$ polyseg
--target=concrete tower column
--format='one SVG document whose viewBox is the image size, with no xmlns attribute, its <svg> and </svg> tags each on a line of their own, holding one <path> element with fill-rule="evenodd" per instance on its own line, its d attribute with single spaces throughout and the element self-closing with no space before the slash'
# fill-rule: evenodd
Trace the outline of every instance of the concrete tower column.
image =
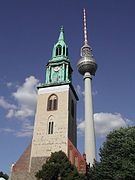
<svg viewBox="0 0 135 180">
<path fill-rule="evenodd" d="M 93 111 L 92 100 L 92 77 L 90 73 L 88 72 L 87 71 L 84 75 L 84 84 L 85 100 L 85 151 L 86 155 L 87 163 L 90 163 L 91 166 L 93 164 L 93 160 L 96 159 L 95 140 L 94 123 Z"/>
<path fill-rule="evenodd" d="M 94 122 L 93 114 L 92 95 L 92 76 L 96 74 L 95 73 L 97 69 L 97 65 L 94 58 L 93 59 L 92 48 L 88 45 L 87 34 L 86 23 L 86 19 L 85 8 L 84 11 L 84 45 L 81 49 L 81 58 L 78 63 L 77 65 L 79 73 L 84 76 L 85 101 L 85 106 L 84 104 L 85 110 L 85 147 L 86 161 L 88 165 L 90 162 L 90 166 L 92 166 L 94 161 L 95 158 L 96 160 L 96 154 L 95 141 Z"/>
</svg>

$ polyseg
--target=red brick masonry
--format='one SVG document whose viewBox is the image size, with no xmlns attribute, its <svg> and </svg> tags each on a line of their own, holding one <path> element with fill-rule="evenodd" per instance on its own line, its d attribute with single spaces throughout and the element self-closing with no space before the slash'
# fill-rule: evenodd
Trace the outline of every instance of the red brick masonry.
<svg viewBox="0 0 135 180">
<path fill-rule="evenodd" d="M 12 171 L 17 172 L 22 172 L 20 171 L 24 172 L 22 171 L 28 171 L 29 167 L 30 156 L 31 150 L 31 143 L 24 152 L 19 159 L 15 164 L 13 167 Z"/>
<path fill-rule="evenodd" d="M 86 157 L 84 153 L 83 157 L 80 153 L 72 143 L 69 139 L 68 142 L 68 157 L 72 164 L 76 166 L 79 172 L 80 173 L 81 173 L 85 174 L 86 172 Z"/>
<path fill-rule="evenodd" d="M 69 139 L 68 142 L 68 157 L 72 164 L 76 166 L 79 172 L 85 174 L 86 172 L 86 157 L 84 154 L 83 157 L 80 153 L 72 143 Z M 29 168 L 30 158 L 31 148 L 31 144 L 30 144 L 19 159 L 15 164 L 13 167 L 12 171 L 16 173 L 18 172 L 19 173 L 24 172 L 28 172 Z"/>
</svg>

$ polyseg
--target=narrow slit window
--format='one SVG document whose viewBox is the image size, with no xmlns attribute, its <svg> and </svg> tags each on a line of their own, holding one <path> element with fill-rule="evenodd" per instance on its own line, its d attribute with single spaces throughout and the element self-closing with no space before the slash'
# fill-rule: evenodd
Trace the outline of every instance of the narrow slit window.
<svg viewBox="0 0 135 180">
<path fill-rule="evenodd" d="M 53 134 L 54 130 L 54 122 L 49 122 L 48 127 L 48 134 Z"/>
<path fill-rule="evenodd" d="M 65 45 L 63 48 L 63 55 L 65 55 Z"/>
<path fill-rule="evenodd" d="M 53 128 L 54 122 L 51 122 L 51 134 L 53 134 Z"/>
<path fill-rule="evenodd" d="M 56 57 L 58 54 L 58 46 L 56 49 Z"/>
<path fill-rule="evenodd" d="M 66 48 L 66 56 L 68 56 L 68 48 Z"/>
<path fill-rule="evenodd" d="M 53 109 L 56 110 L 57 108 L 57 99 L 54 99 L 53 106 L 54 106 Z"/>
<path fill-rule="evenodd" d="M 51 122 L 49 122 L 48 130 L 48 134 L 52 133 L 51 132 Z"/>
<path fill-rule="evenodd" d="M 52 101 L 53 100 L 49 99 L 48 104 L 48 110 L 51 110 L 52 105 Z"/>
</svg>

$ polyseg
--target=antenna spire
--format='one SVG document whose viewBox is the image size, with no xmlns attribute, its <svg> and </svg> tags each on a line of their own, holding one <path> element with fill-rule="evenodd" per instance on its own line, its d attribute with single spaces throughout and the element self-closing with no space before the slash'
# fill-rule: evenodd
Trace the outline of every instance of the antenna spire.
<svg viewBox="0 0 135 180">
<path fill-rule="evenodd" d="M 86 20 L 86 12 L 84 7 L 83 11 L 84 17 L 84 45 L 88 46 L 86 45 L 88 45 L 87 33 Z"/>
</svg>

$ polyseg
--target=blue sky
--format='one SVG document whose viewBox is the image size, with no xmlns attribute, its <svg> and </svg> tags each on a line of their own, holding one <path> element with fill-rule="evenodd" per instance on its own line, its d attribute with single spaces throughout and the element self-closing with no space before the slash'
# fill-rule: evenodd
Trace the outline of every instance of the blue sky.
<svg viewBox="0 0 135 180">
<path fill-rule="evenodd" d="M 134 9 L 135 5 L 135 0 L 79 0 L 54 0 L 45 1 L 29 0 L 18 1 L 18 0 L 7 1 L 1 0 L 0 3 L 0 119 L 1 123 L 0 128 L 0 170 L 9 173 L 11 164 L 16 161 L 31 141 L 31 137 L 34 120 L 34 111 L 36 104 L 36 96 L 35 87 L 40 82 L 44 82 L 45 78 L 45 65 L 51 57 L 53 45 L 56 43 L 59 33 L 60 26 L 63 25 L 65 30 L 65 40 L 69 47 L 69 55 L 72 67 L 74 71 L 73 76 L 73 83 L 79 95 L 78 110 L 78 149 L 83 153 L 83 130 L 84 126 L 83 119 L 83 81 L 82 77 L 77 71 L 76 65 L 80 57 L 80 49 L 83 44 L 83 16 L 82 9 L 86 7 L 87 19 L 88 37 L 89 43 L 92 47 L 94 56 L 98 65 L 98 69 L 96 75 L 93 79 L 93 97 L 94 113 L 97 142 L 97 152 L 102 143 L 105 139 L 106 134 L 114 128 L 123 127 L 135 124 L 135 114 L 134 112 L 135 102 L 134 98 L 135 94 L 135 84 L 134 80 L 135 72 L 135 34 L 135 13 Z"/>
</svg>

